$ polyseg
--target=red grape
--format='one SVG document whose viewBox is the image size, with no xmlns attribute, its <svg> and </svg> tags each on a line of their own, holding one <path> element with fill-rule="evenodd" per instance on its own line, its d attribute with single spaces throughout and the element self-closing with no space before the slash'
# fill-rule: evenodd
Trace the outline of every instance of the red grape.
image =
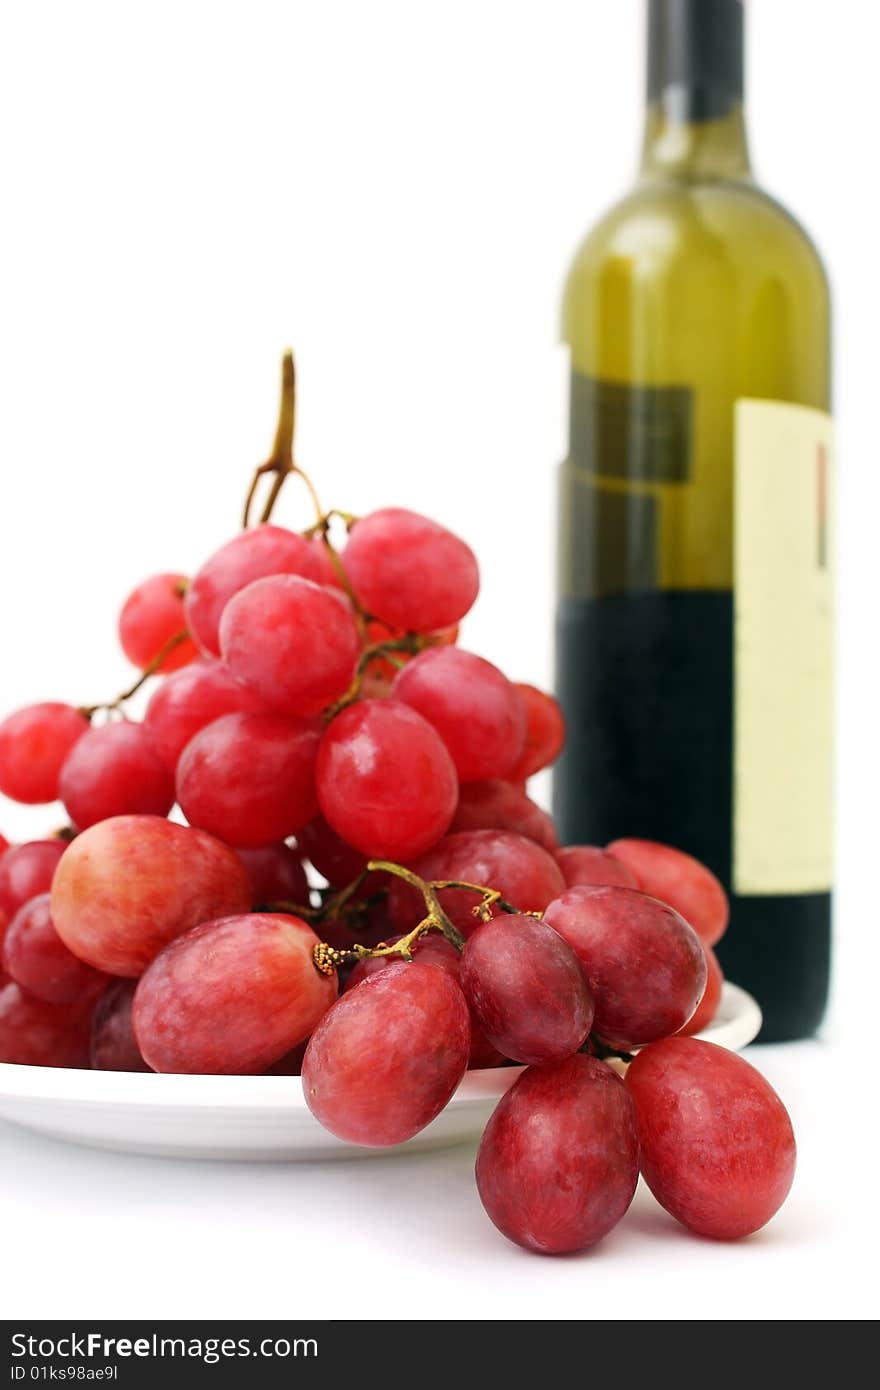
<svg viewBox="0 0 880 1390">
<path fill-rule="evenodd" d="M 551 816 L 530 799 L 521 788 L 501 779 L 492 779 L 463 785 L 460 790 L 458 806 L 450 828 L 451 832 L 478 829 L 496 829 L 513 831 L 535 841 L 550 853 L 555 854 L 558 843 L 557 833 Z"/>
<path fill-rule="evenodd" d="M 326 823 L 322 816 L 317 816 L 297 834 L 297 842 L 301 851 L 317 871 L 332 885 L 341 887 L 353 882 L 365 866 L 368 858 L 352 848 Z"/>
<path fill-rule="evenodd" d="M 271 714 L 234 713 L 222 717 L 200 731 L 187 745 L 177 767 L 177 799 L 190 823 L 209 831 L 230 844 L 247 848 L 271 844 L 297 832 L 313 817 L 317 808 L 315 789 L 315 766 L 320 734 L 317 725 L 301 719 Z"/>
<path fill-rule="evenodd" d="M 34 897 L 50 890 L 57 864 L 69 845 L 65 840 L 33 841 L 7 849 L 0 860 L 0 918 L 5 917 L 10 923 L 22 906 Z"/>
<path fill-rule="evenodd" d="M 123 721 L 91 729 L 77 742 L 61 769 L 59 784 L 61 798 L 73 824 L 80 830 L 113 816 L 133 814 L 166 815 L 174 803 L 174 779 L 155 752 L 142 724 Z"/>
<path fill-rule="evenodd" d="M 91 1039 L 91 1065 L 93 1069 L 132 1072 L 148 1072 L 152 1070 L 145 1061 L 135 1040 L 132 1023 L 132 1006 L 137 981 L 122 979 L 111 983 L 99 998 L 92 1018 Z"/>
<path fill-rule="evenodd" d="M 184 610 L 184 596 L 187 584 L 186 576 L 173 573 L 163 573 L 151 577 L 139 584 L 125 601 L 119 617 L 119 637 L 122 648 L 129 660 L 142 670 L 150 667 L 165 646 L 187 626 Z M 179 669 L 195 659 L 198 654 L 195 643 L 188 636 L 167 654 L 157 669 L 161 673 L 169 673 Z"/>
<path fill-rule="evenodd" d="M 50 896 L 48 892 L 35 897 L 21 907 L 9 926 L 3 944 L 3 963 L 10 977 L 31 995 L 50 1003 L 67 1004 L 96 995 L 107 981 L 107 977 L 73 955 L 57 933 L 50 914 Z"/>
<path fill-rule="evenodd" d="M 50 803 L 59 797 L 58 785 L 61 769 L 74 744 L 89 730 L 89 722 L 80 711 L 67 704 L 48 702 L 26 707 L 8 716 L 0 725 L 0 791 L 17 801 L 25 803 Z"/>
<path fill-rule="evenodd" d="M 251 904 L 251 883 L 235 851 L 206 833 L 153 816 L 124 816 L 102 822 L 77 837 L 68 848 L 52 883 L 51 915 L 59 935 L 73 953 L 96 968 L 120 976 L 138 976 L 167 943 L 199 923 L 228 914 L 246 912 Z"/>
<path fill-rule="evenodd" d="M 594 1030 L 607 1041 L 626 1048 L 649 1043 L 677 1032 L 692 1016 L 706 988 L 707 968 L 701 943 L 686 921 L 667 905 L 630 888 L 578 886 L 567 890 L 547 907 L 544 920 L 568 941 L 582 964 L 595 1001 Z"/>
<path fill-rule="evenodd" d="M 242 532 L 224 545 L 207 560 L 190 583 L 185 600 L 186 626 L 203 649 L 216 657 L 220 652 L 219 629 L 221 616 L 226 605 L 233 595 L 255 580 L 277 574 L 293 574 L 320 581 L 322 573 L 314 546 L 308 540 L 286 529 L 266 524 Z"/>
<path fill-rule="evenodd" d="M 308 1042 L 308 1037 L 266 1069 L 266 1075 L 293 1076 L 300 1076 L 304 1057 Z"/>
<path fill-rule="evenodd" d="M 620 839 L 608 845 L 607 850 L 630 869 L 642 891 L 667 903 L 683 916 L 706 945 L 714 946 L 723 935 L 729 921 L 729 903 L 724 889 L 714 874 L 698 860 L 678 849 L 652 841 L 633 839 Z"/>
<path fill-rule="evenodd" d="M 296 851 L 284 842 L 260 847 L 239 849 L 237 853 L 248 874 L 251 884 L 252 904 L 254 908 L 274 903 L 285 903 L 308 907 L 310 895 L 308 883 L 303 865 Z"/>
<path fill-rule="evenodd" d="M 438 932 L 433 931 L 421 937 L 415 942 L 411 950 L 413 964 L 433 964 L 445 970 L 455 981 L 459 982 L 461 959 L 460 953 L 452 943 Z M 487 1039 L 474 1015 L 473 1010 L 469 1008 L 471 1019 L 471 1042 L 468 1065 L 472 1068 L 494 1068 L 507 1060 Z M 343 992 L 347 992 L 369 976 L 402 958 L 394 956 L 364 957 L 349 974 Z M 399 935 L 387 937 L 385 944 L 394 945 L 399 939 Z"/>
<path fill-rule="evenodd" d="M 90 1007 L 51 1004 L 27 994 L 14 981 L 0 986 L 0 1062 L 24 1065 L 87 1068 L 89 1064 Z"/>
<path fill-rule="evenodd" d="M 332 887 L 339 889 L 352 884 L 365 868 L 368 859 L 348 846 L 319 814 L 296 836 L 299 850 Z M 349 926 L 347 920 L 325 920 L 321 927 L 323 938 L 341 949 L 349 949 L 357 941 L 367 945 L 378 943 L 390 930 L 385 900 L 370 905 L 355 925 Z M 374 871 L 363 878 L 356 899 L 362 902 L 386 888 L 390 881 L 389 874 Z"/>
<path fill-rule="evenodd" d="M 604 1063 L 580 1053 L 566 1059 L 526 1070 L 499 1102 L 482 1137 L 476 1163 L 477 1190 L 490 1219 L 507 1238 L 529 1250 L 545 1254 L 559 1254 L 587 1249 L 608 1234 L 629 1208 L 638 1181 L 638 1146 L 634 1108 L 622 1080 Z"/>
<path fill-rule="evenodd" d="M 355 899 L 348 906 L 348 910 L 335 917 L 324 918 L 317 929 L 323 941 L 341 950 L 351 950 L 356 943 L 367 946 L 376 946 L 389 938 L 389 926 L 386 903 L 382 902 L 367 906 Z"/>
<path fill-rule="evenodd" d="M 522 912 L 541 911 L 565 889 L 562 874 L 554 859 L 538 845 L 520 835 L 508 831 L 477 830 L 460 832 L 446 837 L 416 863 L 416 872 L 425 880 L 459 880 L 494 889 Z M 421 894 L 396 878 L 391 893 L 391 919 L 398 931 L 409 931 L 425 915 Z M 448 888 L 439 894 L 442 906 L 457 928 L 467 937 L 477 928 L 478 920 L 472 910 L 481 901 L 474 893 Z"/>
<path fill-rule="evenodd" d="M 322 736 L 317 765 L 317 789 L 321 812 L 334 831 L 364 855 L 404 861 L 424 852 L 444 834 L 453 816 L 459 788 L 452 760 L 437 732 L 418 712 L 394 700 L 361 701 L 343 710 L 328 726 Z"/>
<path fill-rule="evenodd" d="M 696 1233 L 718 1239 L 733 1239 L 752 1233 L 766 1224 L 784 1202 L 793 1181 L 796 1153 L 794 1136 L 787 1111 L 770 1084 L 744 1059 L 712 1043 L 692 1038 L 671 1038 L 642 1050 L 628 1069 L 625 1081 L 637 1109 L 642 1174 L 655 1197 L 672 1216 Z"/>
<path fill-rule="evenodd" d="M 526 716 L 526 739 L 524 748 L 517 762 L 507 774 L 511 781 L 524 781 L 537 772 L 555 761 L 562 749 L 565 739 L 565 723 L 561 708 L 554 698 L 530 685 L 521 683 L 516 685 L 524 704 Z"/>
<path fill-rule="evenodd" d="M 501 915 L 478 927 L 468 940 L 461 957 L 460 980 L 471 1009 L 489 1043 L 514 1061 L 531 1064 L 560 1060 L 576 1052 L 589 1033 L 593 1017 L 593 999 L 577 957 L 566 941 L 544 922 L 525 915 Z"/>
<path fill-rule="evenodd" d="M 703 947 L 707 966 L 707 983 L 701 1000 L 690 1021 L 678 1032 L 689 1036 L 699 1033 L 711 1023 L 717 1012 L 720 1004 L 724 980 L 720 964 L 712 948 L 704 945 Z"/>
<path fill-rule="evenodd" d="M 173 773 L 187 743 L 204 727 L 224 715 L 235 712 L 262 713 L 265 707 L 256 692 L 241 683 L 219 662 L 205 660 L 191 664 L 162 681 L 151 697 L 144 716 L 144 727 L 154 749 L 167 768 Z"/>
<path fill-rule="evenodd" d="M 251 1074 L 263 1072 L 309 1035 L 337 995 L 337 976 L 319 973 L 311 955 L 318 938 L 302 919 L 280 914 L 250 914 L 204 923 L 169 944 L 149 966 L 138 985 L 134 998 L 133 1021 L 135 1036 L 146 1062 L 158 1072 L 214 1074 Z"/>
<path fill-rule="evenodd" d="M 479 588 L 479 572 L 476 558 L 467 544 L 433 520 L 403 509 L 389 508 L 376 511 L 354 524 L 343 557 L 344 567 L 361 604 L 374 616 L 392 627 L 407 631 L 434 632 L 458 623 L 474 604 Z"/>
<path fill-rule="evenodd" d="M 515 686 L 494 666 L 480 657 L 455 647 L 434 647 L 421 652 L 398 673 L 392 688 L 392 696 L 415 709 L 429 721 L 441 736 L 454 762 L 460 781 L 466 782 L 504 776 L 518 761 L 525 739 L 525 710 Z"/>
<path fill-rule="evenodd" d="M 309 1042 L 302 1069 L 303 1091 L 309 1108 L 322 1125 L 342 1140 L 370 1146 L 385 1146 L 403 1143 L 430 1123 L 446 1105 L 466 1071 L 471 1035 L 470 1018 L 462 990 L 446 971 L 433 963 L 417 967 L 400 961 L 371 976 L 339 999 L 318 1025 Z"/>
<path fill-rule="evenodd" d="M 220 626 L 221 649 L 225 663 L 234 675 L 256 691 L 267 707 L 284 714 L 314 715 L 341 697 L 351 685 L 361 647 L 360 637 L 349 601 L 343 593 L 295 575 L 274 575 L 251 583 L 232 598 L 224 610 Z"/>
<path fill-rule="evenodd" d="M 583 886 L 616 886 L 638 888 L 638 884 L 634 875 L 623 862 L 618 860 L 609 852 L 595 846 L 579 845 L 565 847 L 557 850 L 555 855 L 568 887 Z"/>
</svg>

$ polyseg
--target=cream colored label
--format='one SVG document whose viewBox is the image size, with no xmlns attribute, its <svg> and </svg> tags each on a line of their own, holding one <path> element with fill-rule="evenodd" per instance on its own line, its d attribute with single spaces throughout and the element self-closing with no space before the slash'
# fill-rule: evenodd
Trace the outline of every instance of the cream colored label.
<svg viewBox="0 0 880 1390">
<path fill-rule="evenodd" d="M 736 894 L 792 894 L 829 890 L 832 876 L 832 729 L 831 420 L 824 412 L 794 405 L 756 400 L 739 400 L 735 418 L 735 681 L 733 882 Z"/>
</svg>

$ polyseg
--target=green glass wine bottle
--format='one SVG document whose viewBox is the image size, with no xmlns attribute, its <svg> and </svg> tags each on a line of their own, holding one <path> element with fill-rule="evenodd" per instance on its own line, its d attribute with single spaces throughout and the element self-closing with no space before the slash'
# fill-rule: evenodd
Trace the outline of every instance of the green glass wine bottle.
<svg viewBox="0 0 880 1390">
<path fill-rule="evenodd" d="M 764 1011 L 764 1039 L 786 1039 L 811 1034 L 823 1017 L 829 972 L 831 884 L 831 468 L 828 286 L 820 259 L 798 222 L 752 181 L 743 112 L 743 7 L 739 0 L 648 0 L 648 104 L 641 170 L 635 188 L 588 234 L 571 267 L 564 296 L 564 335 L 571 353 L 570 444 L 561 472 L 557 681 L 570 736 L 555 778 L 555 810 L 565 843 L 603 843 L 624 835 L 677 844 L 710 865 L 732 893 L 732 920 L 719 952 L 727 976 L 755 993 Z"/>
</svg>

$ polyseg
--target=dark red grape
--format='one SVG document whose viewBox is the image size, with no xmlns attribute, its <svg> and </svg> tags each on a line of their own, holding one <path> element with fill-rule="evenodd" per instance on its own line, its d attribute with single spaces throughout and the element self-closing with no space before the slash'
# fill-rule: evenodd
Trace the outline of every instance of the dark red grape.
<svg viewBox="0 0 880 1390">
<path fill-rule="evenodd" d="M 221 617 L 227 603 L 237 593 L 253 581 L 275 574 L 299 575 L 320 582 L 323 573 L 314 546 L 302 536 L 274 525 L 262 525 L 242 532 L 224 545 L 207 560 L 192 580 L 185 598 L 186 625 L 203 650 L 216 657 L 220 651 L 219 630 Z"/>
<path fill-rule="evenodd" d="M 517 762 L 507 773 L 508 778 L 513 782 L 525 781 L 535 773 L 554 762 L 561 751 L 565 741 L 565 723 L 561 708 L 554 698 L 530 685 L 521 683 L 516 686 L 524 705 L 526 717 L 526 739 L 524 748 Z"/>
<path fill-rule="evenodd" d="M 707 967 L 707 984 L 698 1007 L 690 1020 L 679 1032 L 689 1036 L 699 1033 L 711 1023 L 717 1012 L 721 1001 L 724 979 L 720 965 L 712 947 L 703 946 Z"/>
<path fill-rule="evenodd" d="M 454 880 L 477 884 L 499 891 L 504 898 L 523 912 L 541 911 L 565 889 L 562 874 L 554 859 L 536 843 L 512 832 L 488 830 L 458 832 L 448 836 L 415 863 L 416 872 L 426 880 Z M 397 930 L 403 932 L 412 929 L 425 914 L 421 895 L 397 878 L 391 889 L 391 918 Z M 479 924 L 472 910 L 481 901 L 476 894 L 451 888 L 440 893 L 441 904 L 457 928 L 467 937 Z"/>
<path fill-rule="evenodd" d="M 59 797 L 58 785 L 61 768 L 76 742 L 89 730 L 89 722 L 81 712 L 68 704 L 47 702 L 26 707 L 8 716 L 0 725 L 0 792 L 19 802 L 35 804 L 52 802 Z"/>
<path fill-rule="evenodd" d="M 107 982 L 107 976 L 75 957 L 59 936 L 52 921 L 50 909 L 50 896 L 48 892 L 34 897 L 21 907 L 9 925 L 3 944 L 3 964 L 10 977 L 31 995 L 50 1003 L 70 1004 L 79 999 L 96 996 Z"/>
<path fill-rule="evenodd" d="M 634 839 L 620 839 L 608 845 L 607 850 L 630 869 L 642 891 L 667 903 L 683 916 L 706 945 L 715 945 L 723 935 L 729 921 L 729 904 L 724 888 L 712 872 L 698 860 L 678 849 L 651 841 Z"/>
<path fill-rule="evenodd" d="M 576 1052 L 588 1036 L 593 1018 L 593 999 L 577 957 L 566 941 L 544 922 L 525 915 L 502 915 L 478 927 L 467 942 L 461 957 L 460 980 L 472 1012 L 489 1042 L 505 1056 L 522 1063 L 533 1064 L 560 1060 Z"/>
<path fill-rule="evenodd" d="M 599 1241 L 618 1223 L 630 1206 L 638 1180 L 638 1146 L 634 1108 L 624 1084 L 605 1063 L 579 1053 L 567 1059 L 527 1069 L 500 1101 L 482 1137 L 476 1163 L 477 1189 L 490 1219 L 509 1240 L 537 1253 L 560 1254 L 583 1250 Z"/>
<path fill-rule="evenodd" d="M 475 555 L 465 543 L 436 522 L 412 512 L 394 507 L 376 511 L 358 521 L 352 530 L 342 560 L 359 602 L 375 617 L 399 630 L 431 633 L 458 623 L 474 604 L 479 588 L 479 572 Z"/>
<path fill-rule="evenodd" d="M 340 837 L 365 855 L 405 862 L 426 850 L 443 836 L 452 818 L 459 793 L 453 762 L 435 729 L 414 710 L 394 700 L 368 700 L 351 705 L 332 720 L 322 736 L 317 765 L 317 789 L 322 815 Z"/>
<path fill-rule="evenodd" d="M 109 985 L 98 1000 L 92 1017 L 91 1034 L 91 1065 L 93 1069 L 129 1072 L 151 1072 L 150 1068 L 143 1058 L 134 1036 L 131 1014 L 136 981 L 120 979 Z"/>
<path fill-rule="evenodd" d="M 224 715 L 236 712 L 257 713 L 265 712 L 263 704 L 256 692 L 238 682 L 221 662 L 203 660 L 189 665 L 165 679 L 158 685 L 147 706 L 144 718 L 144 727 L 157 754 L 168 769 L 174 774 L 181 755 L 188 742 L 202 729 Z"/>
<path fill-rule="evenodd" d="M 554 855 L 558 844 L 557 833 L 551 816 L 530 799 L 521 788 L 500 778 L 464 784 L 460 790 L 458 806 L 449 833 L 478 829 L 495 829 L 512 831 L 533 840 Z"/>
<path fill-rule="evenodd" d="M 334 889 L 345 888 L 356 880 L 366 866 L 367 859 L 345 843 L 319 814 L 298 834 L 297 843 L 300 851 Z M 385 900 L 372 905 L 350 929 L 346 922 L 323 922 L 322 929 L 323 938 L 341 949 L 348 949 L 357 941 L 366 945 L 375 944 L 391 931 Z M 387 891 L 390 881 L 389 874 L 374 872 L 364 876 L 356 897 L 360 902 Z"/>
<path fill-rule="evenodd" d="M 625 1081 L 637 1109 L 642 1174 L 656 1198 L 679 1222 L 700 1235 L 731 1240 L 751 1233 L 765 1225 L 782 1205 L 794 1179 L 796 1148 L 790 1118 L 778 1095 L 760 1073 L 742 1058 L 714 1044 L 694 1038 L 670 1038 L 642 1050 L 628 1069 Z"/>
<path fill-rule="evenodd" d="M 403 1143 L 430 1123 L 447 1104 L 467 1068 L 471 1034 L 470 1018 L 462 990 L 443 968 L 433 964 L 419 966 L 399 962 L 371 976 L 340 998 L 318 1025 L 308 1045 L 302 1071 L 304 1096 L 314 1116 L 334 1135 L 349 1142 L 378 1147 Z"/>
<path fill-rule="evenodd" d="M 526 721 L 523 703 L 515 687 L 500 670 L 482 658 L 453 646 L 437 646 L 421 652 L 398 673 L 392 688 L 392 697 L 419 711 L 439 733 L 453 760 L 460 782 L 466 782 L 504 776 L 517 762 L 525 741 Z"/>
<path fill-rule="evenodd" d="M 162 573 L 149 578 L 137 586 L 125 601 L 119 617 L 119 637 L 122 648 L 129 660 L 142 670 L 151 666 L 165 646 L 187 627 L 184 609 L 184 596 L 188 582 L 186 576 L 174 573 Z M 191 638 L 186 638 L 165 656 L 157 670 L 161 673 L 173 672 L 195 660 L 198 654 L 196 646 Z"/>
<path fill-rule="evenodd" d="M 274 903 L 285 903 L 308 907 L 310 898 L 309 887 L 304 868 L 297 852 L 285 843 L 253 848 L 240 849 L 236 851 L 250 878 L 252 891 L 252 906 L 256 908 Z"/>
<path fill-rule="evenodd" d="M 85 1068 L 89 1067 L 89 1046 L 91 1006 L 51 1004 L 27 994 L 14 981 L 0 986 L 0 1062 L 23 1065 Z"/>
<path fill-rule="evenodd" d="M 142 725 L 126 720 L 89 730 L 76 744 L 64 763 L 59 780 L 60 795 L 72 823 L 81 831 L 112 816 L 134 814 L 166 815 L 174 803 L 174 779 L 155 752 Z"/>
<path fill-rule="evenodd" d="M 311 955 L 318 938 L 302 919 L 282 914 L 248 914 L 205 923 L 169 944 L 148 967 L 136 990 L 133 1011 L 134 1034 L 146 1062 L 158 1072 L 210 1074 L 251 1074 L 263 1072 L 309 1035 L 337 995 L 337 976 L 319 973 Z"/>
<path fill-rule="evenodd" d="M 476 1070 L 493 1069 L 507 1064 L 508 1059 L 495 1048 L 491 1044 L 471 1014 L 471 1044 L 468 1063 L 469 1070 Z"/>
<path fill-rule="evenodd" d="M 362 644 L 349 600 L 340 592 L 295 575 L 274 575 L 250 584 L 231 599 L 224 610 L 220 626 L 221 649 L 225 663 L 236 677 L 256 691 L 267 707 L 281 714 L 314 715 L 340 698 L 351 685 Z"/>
<path fill-rule="evenodd" d="M 208 831 L 232 845 L 249 848 L 271 844 L 298 832 L 316 813 L 315 768 L 321 730 L 312 721 L 272 714 L 232 713 L 203 728 L 187 745 L 178 764 L 176 783 L 178 801 L 190 823 Z"/>
<path fill-rule="evenodd" d="M 627 1048 L 655 1041 L 677 1032 L 693 1015 L 707 984 L 707 965 L 699 939 L 684 919 L 669 906 L 628 887 L 571 887 L 548 906 L 543 919 L 567 940 L 582 964 L 595 1001 L 594 1030 L 608 1042 Z"/>
<path fill-rule="evenodd" d="M 108 974 L 138 977 L 162 947 L 197 924 L 228 914 L 246 912 L 251 904 L 251 882 L 235 851 L 206 833 L 156 817 L 126 816 L 99 823 L 76 838 L 67 850 L 52 885 L 51 915 L 60 937 L 76 956 Z"/>
<path fill-rule="evenodd" d="M 300 1076 L 304 1057 L 308 1042 L 308 1037 L 267 1068 L 265 1074 L 281 1076 Z"/>
<path fill-rule="evenodd" d="M 297 843 L 302 853 L 312 865 L 332 886 L 343 887 L 354 881 L 366 865 L 367 857 L 351 847 L 328 825 L 319 814 L 297 834 Z"/>
<path fill-rule="evenodd" d="M 47 892 L 51 887 L 56 866 L 68 847 L 66 840 L 32 841 L 9 848 L 0 859 L 0 915 L 10 922 L 23 905 L 39 894 Z"/>
<path fill-rule="evenodd" d="M 372 947 L 388 940 L 390 931 L 385 900 L 369 905 L 354 898 L 339 915 L 323 918 L 316 929 L 324 941 L 340 950 L 350 950 L 357 944 Z"/>
</svg>

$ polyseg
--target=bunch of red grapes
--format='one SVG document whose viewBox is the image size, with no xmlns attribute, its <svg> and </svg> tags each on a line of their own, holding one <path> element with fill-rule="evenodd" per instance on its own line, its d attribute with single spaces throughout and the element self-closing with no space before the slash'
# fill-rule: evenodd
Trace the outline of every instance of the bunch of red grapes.
<svg viewBox="0 0 880 1390">
<path fill-rule="evenodd" d="M 560 848 L 551 818 L 527 796 L 526 780 L 557 758 L 565 733 L 555 700 L 456 645 L 458 627 L 478 595 L 478 562 L 465 542 L 431 519 L 390 507 L 360 518 L 323 510 L 303 534 L 269 522 L 284 477 L 299 472 L 292 459 L 292 368 L 288 360 L 276 450 L 257 473 L 274 476 L 264 515 L 213 554 L 191 579 L 164 573 L 141 583 L 121 608 L 121 646 L 142 674 L 131 690 L 106 705 L 33 704 L 0 723 L 0 791 L 24 803 L 62 802 L 70 825 L 55 837 L 0 849 L 0 1061 L 31 1065 L 184 1073 L 298 1075 L 314 1116 L 341 1140 L 372 1146 L 400 1145 L 433 1121 L 471 1067 L 525 1066 L 494 1111 L 479 1148 L 476 1179 L 487 1214 L 510 1240 L 545 1254 L 585 1249 L 606 1234 L 630 1206 L 640 1169 L 659 1202 L 690 1230 L 723 1239 L 759 1229 L 785 1200 L 796 1154 L 789 1116 L 773 1090 L 745 1060 L 693 1035 L 713 1019 L 723 982 L 712 948 L 727 927 L 727 898 L 710 871 L 680 850 L 638 840 Z M 125 706 L 149 675 L 158 679 L 141 722 Z"/>
</svg>

